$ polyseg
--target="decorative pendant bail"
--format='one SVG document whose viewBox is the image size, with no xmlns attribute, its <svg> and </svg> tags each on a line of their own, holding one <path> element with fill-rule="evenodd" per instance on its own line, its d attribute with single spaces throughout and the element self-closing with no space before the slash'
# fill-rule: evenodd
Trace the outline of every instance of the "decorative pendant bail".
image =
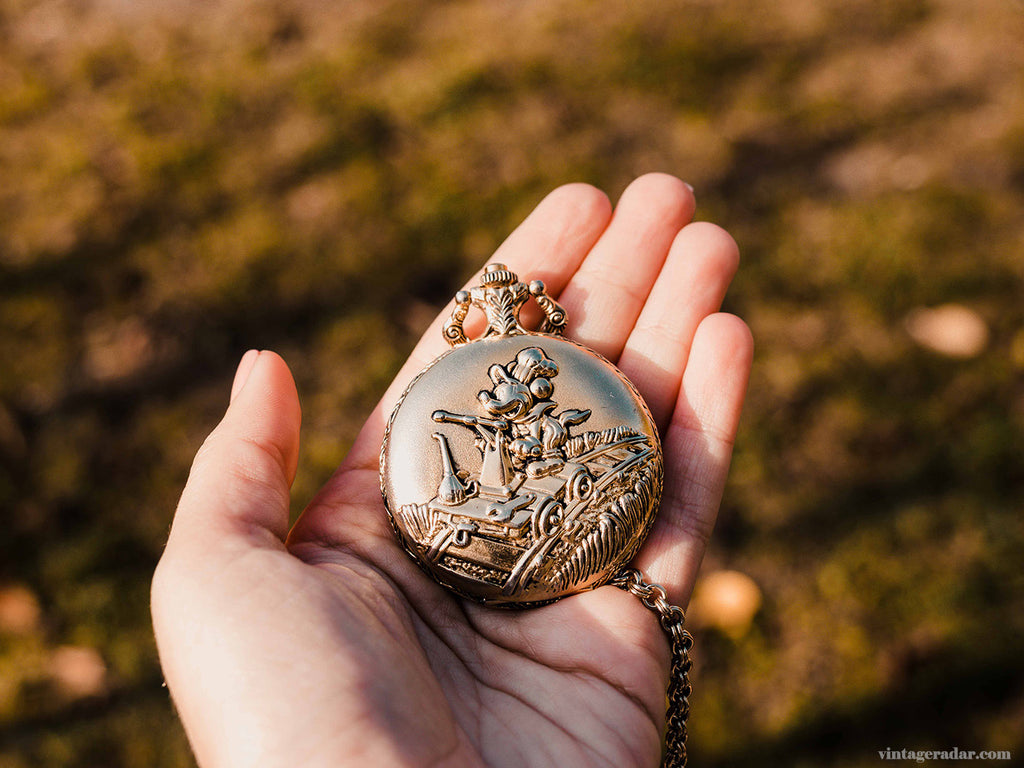
<svg viewBox="0 0 1024 768">
<path fill-rule="evenodd" d="M 497 336 L 511 336 L 531 333 L 520 323 L 519 312 L 532 294 L 545 316 L 539 332 L 554 335 L 563 335 L 567 319 L 565 310 L 547 294 L 543 281 L 535 280 L 527 284 L 520 281 L 517 274 L 509 270 L 505 264 L 493 263 L 485 268 L 480 285 L 457 293 L 455 297 L 456 305 L 443 329 L 443 336 L 453 348 L 469 342 L 463 326 L 471 306 L 475 306 L 484 313 L 487 323 L 481 338 Z"/>
</svg>

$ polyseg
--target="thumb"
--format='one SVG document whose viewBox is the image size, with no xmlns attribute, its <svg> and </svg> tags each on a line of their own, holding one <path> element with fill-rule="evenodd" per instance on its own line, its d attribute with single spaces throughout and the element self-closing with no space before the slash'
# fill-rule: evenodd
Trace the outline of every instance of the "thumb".
<svg viewBox="0 0 1024 768">
<path fill-rule="evenodd" d="M 222 420 L 197 453 L 174 519 L 166 550 L 191 550 L 221 543 L 245 543 L 258 546 L 280 548 L 287 533 L 290 503 L 290 489 L 297 467 L 301 413 L 295 384 L 286 363 L 274 352 L 250 350 L 242 359 L 235 377 L 230 405 Z"/>
</svg>

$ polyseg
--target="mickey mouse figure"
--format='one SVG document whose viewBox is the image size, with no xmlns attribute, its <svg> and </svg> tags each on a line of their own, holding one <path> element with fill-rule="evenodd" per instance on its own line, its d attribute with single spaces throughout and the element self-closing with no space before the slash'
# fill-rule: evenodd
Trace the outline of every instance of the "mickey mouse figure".
<svg viewBox="0 0 1024 768">
<path fill-rule="evenodd" d="M 532 478 L 547 476 L 558 472 L 564 467 L 566 458 L 563 448 L 569 437 L 569 427 L 586 421 L 591 414 L 590 410 L 567 409 L 556 416 L 553 412 L 557 405 L 552 398 L 554 387 L 552 380 L 558 373 L 558 364 L 537 347 L 530 347 L 521 350 L 509 365 L 493 364 L 487 372 L 494 386 L 492 390 L 480 391 L 477 398 L 490 416 L 503 419 L 509 423 L 512 439 L 509 449 L 514 463 Z"/>
</svg>

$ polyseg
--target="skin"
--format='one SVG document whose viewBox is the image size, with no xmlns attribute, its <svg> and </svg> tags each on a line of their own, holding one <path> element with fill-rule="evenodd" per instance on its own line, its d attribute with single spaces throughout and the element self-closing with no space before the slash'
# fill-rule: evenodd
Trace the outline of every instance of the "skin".
<svg viewBox="0 0 1024 768">
<path fill-rule="evenodd" d="M 447 347 L 439 331 L 450 305 L 425 335 L 366 423 L 346 460 L 288 531 L 289 496 L 298 457 L 300 406 L 290 371 L 275 352 L 249 351 L 239 365 L 226 414 L 197 455 L 151 588 L 154 627 L 166 680 L 200 766 L 251 766 L 655 766 L 660 760 L 670 650 L 656 618 L 633 596 L 609 586 L 526 611 L 492 610 L 453 597 L 429 579 L 396 544 L 379 493 L 378 455 L 387 416 L 412 376 Z M 560 187 L 544 199 L 489 260 L 503 262 L 525 279 L 541 279 L 570 314 L 568 335 L 615 361 L 640 389 L 659 424 L 665 449 L 666 483 L 661 509 L 651 534 L 632 564 L 686 606 L 720 503 L 752 357 L 752 338 L 741 319 L 717 311 L 738 264 L 737 246 L 725 231 L 708 223 L 693 223 L 693 190 L 673 177 L 653 173 L 631 183 L 614 209 L 601 191 L 582 184 Z M 470 338 L 480 329 L 467 322 Z"/>
</svg>

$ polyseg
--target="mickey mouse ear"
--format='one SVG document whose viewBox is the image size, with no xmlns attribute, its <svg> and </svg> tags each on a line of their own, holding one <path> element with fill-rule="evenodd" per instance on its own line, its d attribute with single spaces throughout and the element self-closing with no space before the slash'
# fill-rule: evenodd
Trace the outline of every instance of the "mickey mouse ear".
<svg viewBox="0 0 1024 768">
<path fill-rule="evenodd" d="M 549 378 L 543 377 L 537 377 L 530 385 L 530 390 L 534 397 L 539 400 L 547 399 L 553 393 L 553 385 Z"/>
</svg>

